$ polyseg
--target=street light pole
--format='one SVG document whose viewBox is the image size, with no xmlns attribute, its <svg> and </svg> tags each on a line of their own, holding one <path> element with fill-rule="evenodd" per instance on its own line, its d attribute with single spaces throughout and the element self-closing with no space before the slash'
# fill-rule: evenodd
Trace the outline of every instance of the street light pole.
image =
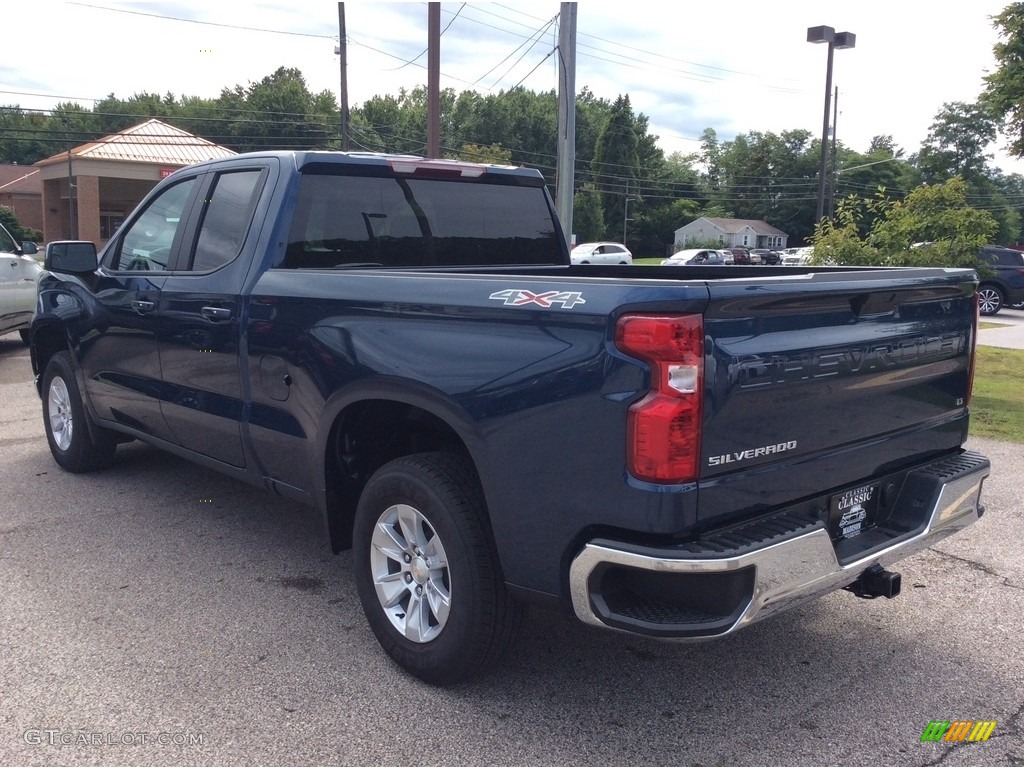
<svg viewBox="0 0 1024 768">
<path fill-rule="evenodd" d="M 833 112 L 831 130 L 831 151 L 829 181 L 829 186 L 828 190 L 829 196 L 828 216 L 830 220 L 834 217 L 834 203 L 836 194 L 837 176 L 837 132 L 838 110 L 838 87 L 836 87 L 833 96 Z"/>
<path fill-rule="evenodd" d="M 808 27 L 807 34 L 807 41 L 813 43 L 827 43 L 828 47 L 821 147 L 817 204 L 815 223 L 819 223 L 823 219 L 828 150 L 828 141 L 833 65 L 833 54 L 835 49 L 854 48 L 856 39 L 855 34 L 847 32 L 836 33 L 834 28 L 828 26 Z"/>
</svg>

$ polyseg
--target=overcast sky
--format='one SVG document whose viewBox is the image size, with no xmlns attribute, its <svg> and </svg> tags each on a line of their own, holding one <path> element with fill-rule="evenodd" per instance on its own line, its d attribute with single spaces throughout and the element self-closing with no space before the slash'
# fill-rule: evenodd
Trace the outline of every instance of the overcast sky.
<svg viewBox="0 0 1024 768">
<path fill-rule="evenodd" d="M 761 1 L 669 2 L 584 0 L 577 5 L 577 85 L 610 100 L 628 92 L 635 111 L 646 114 L 665 151 L 696 152 L 703 129 L 713 127 L 722 141 L 744 132 L 807 129 L 816 137 L 821 134 L 827 47 L 806 43 L 807 26 L 827 25 L 856 34 L 856 48 L 834 52 L 834 85 L 839 88 L 838 138 L 849 148 L 865 152 L 873 135 L 888 134 L 909 154 L 918 150 L 936 114 L 947 101 L 975 101 L 994 65 L 992 47 L 999 39 L 990 19 L 1008 4 L 1002 0 L 938 3 L 933 0 Z M 223 88 L 258 80 L 282 66 L 300 68 L 311 89 L 339 92 L 338 3 L 324 0 L 284 2 L 64 2 L 36 1 L 4 4 L 4 53 L 0 61 L 0 103 L 47 109 L 69 98 L 88 106 L 110 93 L 124 99 L 139 91 L 216 97 Z M 441 3 L 441 86 L 493 94 L 520 84 L 539 92 L 556 88 L 557 2 Z M 350 104 L 426 83 L 427 3 L 363 1 L 346 3 Z M 1001 140 L 993 164 L 1006 172 L 1024 173 L 1024 164 L 1001 153 Z"/>
</svg>

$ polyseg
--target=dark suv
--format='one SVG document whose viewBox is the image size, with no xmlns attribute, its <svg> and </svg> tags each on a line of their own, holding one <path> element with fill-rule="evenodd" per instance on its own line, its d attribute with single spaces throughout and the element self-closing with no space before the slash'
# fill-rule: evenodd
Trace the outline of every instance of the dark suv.
<svg viewBox="0 0 1024 768">
<path fill-rule="evenodd" d="M 1006 305 L 1017 306 L 1024 302 L 1024 252 L 998 246 L 983 246 L 979 255 L 979 260 L 989 266 L 988 270 L 979 270 L 980 284 L 978 290 L 980 314 L 985 315 L 995 315 Z"/>
</svg>

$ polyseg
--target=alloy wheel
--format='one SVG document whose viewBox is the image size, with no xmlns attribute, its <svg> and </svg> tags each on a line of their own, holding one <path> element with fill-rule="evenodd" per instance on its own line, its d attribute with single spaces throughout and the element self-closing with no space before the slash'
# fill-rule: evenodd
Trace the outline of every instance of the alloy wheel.
<svg viewBox="0 0 1024 768">
<path fill-rule="evenodd" d="M 442 542 L 427 518 L 418 510 L 408 504 L 397 504 L 386 509 L 376 522 L 371 540 L 370 563 L 372 580 L 381 606 L 391 623 L 405 638 L 416 643 L 427 643 L 439 636 L 448 620 L 451 606 L 451 588 L 448 559 Z"/>
<path fill-rule="evenodd" d="M 69 393 L 65 382 L 61 377 L 56 376 L 51 379 L 48 394 L 48 409 L 50 430 L 57 447 L 63 451 L 69 450 L 72 443 L 74 423 Z"/>
</svg>

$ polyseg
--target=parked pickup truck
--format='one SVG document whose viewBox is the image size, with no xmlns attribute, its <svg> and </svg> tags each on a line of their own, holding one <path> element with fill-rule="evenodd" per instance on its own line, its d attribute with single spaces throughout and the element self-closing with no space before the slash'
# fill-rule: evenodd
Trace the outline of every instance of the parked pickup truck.
<svg viewBox="0 0 1024 768">
<path fill-rule="evenodd" d="M 900 578 L 886 566 L 976 522 L 988 459 L 965 449 L 977 322 L 976 275 L 972 270 L 815 267 L 573 266 L 543 178 L 536 171 L 398 156 L 301 152 L 244 155 L 181 169 L 156 186 L 98 255 L 90 242 L 49 243 L 31 330 L 31 353 L 52 457 L 67 471 L 82 472 L 109 465 L 118 443 L 135 438 L 321 510 L 333 551 L 351 548 L 354 576 L 367 620 L 386 652 L 412 674 L 439 685 L 467 678 L 493 664 L 508 646 L 526 603 L 559 605 L 588 624 L 660 638 L 715 638 L 844 586 L 862 597 L 895 596 Z"/>
</svg>

